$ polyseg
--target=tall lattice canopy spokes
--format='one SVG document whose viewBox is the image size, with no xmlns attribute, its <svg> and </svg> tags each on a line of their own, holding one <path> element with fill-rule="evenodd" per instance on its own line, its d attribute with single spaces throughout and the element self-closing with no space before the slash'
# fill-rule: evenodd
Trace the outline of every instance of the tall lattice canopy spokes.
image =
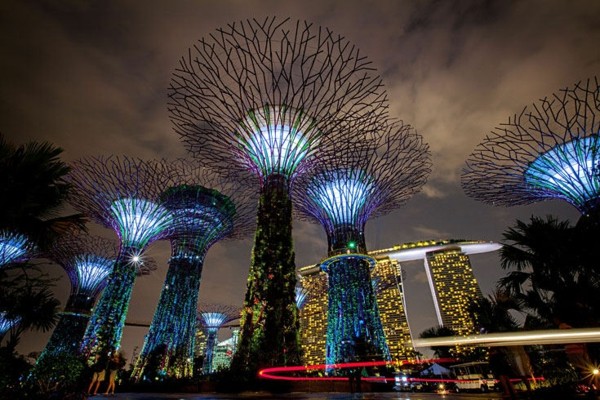
<svg viewBox="0 0 600 400">
<path fill-rule="evenodd" d="M 32 244 L 25 235 L 19 233 L 6 230 L 0 230 L 0 267 L 13 263 L 24 261 L 31 256 L 31 251 L 34 249 Z"/>
<path fill-rule="evenodd" d="M 129 247 L 140 248 L 144 247 L 154 238 L 159 237 L 170 226 L 172 216 L 167 209 L 157 203 L 140 198 L 128 197 L 115 200 L 110 207 L 110 211 L 119 229 L 119 234 L 124 247 Z"/>
<path fill-rule="evenodd" d="M 293 21 L 289 19 L 266 18 L 233 23 L 200 40 L 179 63 L 173 75 L 169 90 L 169 113 L 176 130 L 200 162 L 251 170 L 263 177 L 273 174 L 280 174 L 289 178 L 302 171 L 319 150 L 321 138 L 331 134 L 339 121 L 358 119 L 373 113 L 380 115 L 386 113 L 386 100 L 381 81 L 368 59 L 344 38 L 329 30 L 304 21 Z"/>
<path fill-rule="evenodd" d="M 524 108 L 522 112 L 509 118 L 507 122 L 499 125 L 477 146 L 468 158 L 462 176 L 462 186 L 466 194 L 474 198 L 494 205 L 509 206 L 526 204 L 549 199 L 563 199 L 578 209 L 584 215 L 599 213 L 600 177 L 600 159 L 598 154 L 600 150 L 600 87 L 597 77 L 577 83 Z"/>
<path fill-rule="evenodd" d="M 356 226 L 358 228 L 362 227 L 366 223 L 364 208 L 368 203 L 370 192 L 374 187 L 374 183 L 371 177 L 367 176 L 364 171 L 358 168 L 342 168 L 342 169 L 334 171 L 322 177 L 323 181 L 313 180 L 312 184 L 307 188 L 307 195 L 313 198 L 319 205 L 324 214 L 319 217 L 329 233 L 333 234 L 335 227 L 345 225 Z"/>
<path fill-rule="evenodd" d="M 232 201 L 226 196 L 213 189 L 209 189 L 198 185 L 182 185 L 168 188 L 162 196 L 166 208 L 170 210 L 173 217 L 173 232 L 170 236 L 184 247 L 180 249 L 183 253 L 176 256 L 198 256 L 202 249 L 207 249 L 215 242 L 227 236 L 233 232 L 236 209 Z"/>
</svg>

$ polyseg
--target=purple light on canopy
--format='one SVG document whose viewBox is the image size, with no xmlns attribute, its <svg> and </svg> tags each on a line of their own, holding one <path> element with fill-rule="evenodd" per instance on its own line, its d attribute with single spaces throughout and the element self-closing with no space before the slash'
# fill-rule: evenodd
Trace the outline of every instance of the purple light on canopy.
<svg viewBox="0 0 600 400">
<path fill-rule="evenodd" d="M 240 317 L 240 310 L 237 308 L 225 305 L 215 304 L 209 305 L 201 305 L 200 310 L 198 314 L 198 318 L 201 322 L 207 333 L 207 342 L 202 369 L 204 374 L 212 373 L 212 368 L 214 349 L 216 345 L 217 333 L 220 328 L 226 323 L 230 322 Z"/>
<path fill-rule="evenodd" d="M 544 153 L 534 160 L 525 171 L 525 181 L 530 185 L 548 192 L 571 203 L 583 213 L 590 204 L 598 201 L 600 197 L 600 138 L 597 134 L 584 138 L 578 138 L 563 144 L 559 145 Z"/>
<path fill-rule="evenodd" d="M 114 348 L 119 348 L 135 278 L 138 272 L 142 253 L 149 244 L 168 235 L 171 224 L 171 214 L 159 202 L 160 194 L 177 173 L 176 169 L 166 160 L 144 160 L 126 157 L 89 157 L 72 163 L 67 179 L 72 188 L 69 202 L 77 209 L 96 221 L 114 230 L 121 242 L 116 262 L 109 276 L 108 283 L 94 309 L 85 333 L 81 348 L 85 355 L 89 355 Z"/>
<path fill-rule="evenodd" d="M 21 234 L 7 231 L 8 230 L 0 230 L 0 266 L 3 266 L 7 264 L 22 261 L 26 259 L 31 246 L 27 237 Z"/>
<path fill-rule="evenodd" d="M 368 207 L 369 196 L 373 188 L 373 183 L 371 178 L 360 169 L 352 169 L 348 168 L 330 172 L 329 176 L 324 176 L 314 180 L 307 188 L 307 194 L 313 197 L 315 202 L 319 204 L 325 215 L 321 215 L 321 223 L 325 225 L 328 231 L 332 231 L 335 226 L 346 224 L 363 226 L 368 218 L 371 210 Z"/>
<path fill-rule="evenodd" d="M 276 107 L 265 106 L 261 109 L 253 111 L 243 123 L 238 133 L 238 140 L 246 155 L 245 161 L 250 169 L 256 171 L 262 178 L 274 174 L 279 174 L 290 177 L 294 174 L 298 167 L 304 160 L 318 146 L 320 134 L 315 128 L 311 119 L 304 117 L 303 113 Z"/>
</svg>

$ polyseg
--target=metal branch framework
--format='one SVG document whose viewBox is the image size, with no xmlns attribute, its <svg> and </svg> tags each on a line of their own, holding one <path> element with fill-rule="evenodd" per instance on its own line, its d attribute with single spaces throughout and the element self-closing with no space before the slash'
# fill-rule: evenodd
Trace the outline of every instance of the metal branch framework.
<svg viewBox="0 0 600 400">
<path fill-rule="evenodd" d="M 271 174 L 280 174 L 290 178 L 304 170 L 317 151 L 322 137 L 332 134 L 339 121 L 359 119 L 366 115 L 386 113 L 386 97 L 381 82 L 370 62 L 358 49 L 344 38 L 327 29 L 303 21 L 281 20 L 267 18 L 261 21 L 249 20 L 231 24 L 202 39 L 180 60 L 171 80 L 168 109 L 176 131 L 180 134 L 192 153 L 198 156 L 201 162 L 253 171 L 264 179 Z"/>
<path fill-rule="evenodd" d="M 560 91 L 524 109 L 520 114 L 510 117 L 508 122 L 498 126 L 479 144 L 468 158 L 462 177 L 462 187 L 467 195 L 490 204 L 504 206 L 522 205 L 549 199 L 563 199 L 575 207 L 584 215 L 598 212 L 600 201 L 600 86 L 597 78 L 592 78 Z"/>
<path fill-rule="evenodd" d="M 208 374 L 212 372 L 213 356 L 217 341 L 217 334 L 219 329 L 224 325 L 239 318 L 240 318 L 240 309 L 235 307 L 219 304 L 202 304 L 198 313 L 198 319 L 205 330 L 207 334 L 207 341 L 202 370 L 204 374 Z"/>
<path fill-rule="evenodd" d="M 321 268 L 328 273 L 329 297 L 326 354 L 326 363 L 331 364 L 355 360 L 360 356 L 359 343 L 368 342 L 376 348 L 383 359 L 390 359 L 390 354 L 379 315 L 370 269 L 376 261 L 367 255 L 364 233 L 365 224 L 370 217 L 382 215 L 401 206 L 424 185 L 431 168 L 428 147 L 410 126 L 396 122 L 381 125 L 382 130 L 375 133 L 371 139 L 362 145 L 353 146 L 353 151 L 342 153 L 336 151 L 316 165 L 311 173 L 298 179 L 294 187 L 294 196 L 297 211 L 302 217 L 322 224 L 328 236 L 329 258 L 322 262 Z"/>
<path fill-rule="evenodd" d="M 254 225 L 256 200 L 256 194 L 236 181 L 231 180 L 212 170 L 200 167 L 193 167 L 183 159 L 173 163 L 179 174 L 161 196 L 161 204 L 173 214 L 173 226 L 169 235 L 171 246 L 170 264 L 156 311 L 143 347 L 131 377 L 137 380 L 143 380 L 145 376 L 159 376 L 171 378 L 192 377 L 194 369 L 195 332 L 200 281 L 205 256 L 210 247 L 218 241 L 234 237 L 241 238 L 250 233 Z M 148 362 L 156 358 L 157 349 L 163 349 L 161 360 L 155 365 Z M 146 371 L 151 367 L 159 367 L 157 371 Z"/>
<path fill-rule="evenodd" d="M 74 162 L 67 179 L 72 186 L 69 202 L 77 209 L 98 222 L 114 230 L 120 239 L 119 253 L 108 283 L 94 309 L 84 336 L 82 347 L 83 354 L 92 354 L 118 348 L 120 341 L 138 265 L 143 261 L 141 254 L 150 243 L 166 236 L 172 223 L 171 213 L 159 203 L 161 193 L 176 172 L 166 160 L 148 161 L 126 157 L 95 157 Z"/>
<path fill-rule="evenodd" d="M 240 345 L 232 364 L 233 368 L 253 375 L 259 367 L 271 365 L 296 364 L 300 363 L 297 310 L 295 306 L 295 266 L 292 246 L 290 186 L 331 143 L 348 143 L 349 139 L 340 128 L 344 122 L 384 116 L 387 112 L 386 96 L 381 80 L 368 60 L 354 45 L 330 30 L 306 22 L 287 19 L 267 18 L 233 23 L 199 40 L 179 62 L 170 82 L 168 110 L 175 129 L 195 157 L 204 164 L 236 172 L 243 178 L 249 172 L 259 179 L 260 195 L 255 240 L 241 325 Z"/>
</svg>

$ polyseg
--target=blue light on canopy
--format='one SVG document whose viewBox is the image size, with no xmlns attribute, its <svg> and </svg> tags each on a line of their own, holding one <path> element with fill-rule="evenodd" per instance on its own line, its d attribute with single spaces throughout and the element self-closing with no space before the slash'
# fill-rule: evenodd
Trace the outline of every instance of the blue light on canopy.
<svg viewBox="0 0 600 400">
<path fill-rule="evenodd" d="M 200 314 L 207 330 L 218 330 L 224 322 L 230 319 L 228 315 L 224 313 L 214 312 L 204 312 Z"/>
<path fill-rule="evenodd" d="M 14 326 L 20 322 L 20 318 L 16 318 L 12 319 L 6 318 L 6 313 L 4 312 L 0 312 L 0 339 L 2 338 L 4 334 Z"/>
<path fill-rule="evenodd" d="M 565 199 L 583 213 L 589 212 L 598 201 L 600 193 L 600 139 L 598 134 L 583 138 L 578 138 L 560 145 L 541 155 L 530 164 L 525 172 L 525 181 L 532 186 L 554 193 L 554 197 Z"/>
<path fill-rule="evenodd" d="M 305 304 L 307 299 L 308 291 L 304 288 L 301 286 L 296 286 L 295 289 L 295 298 L 296 304 L 298 309 L 301 309 Z"/>
<path fill-rule="evenodd" d="M 114 264 L 115 260 L 111 260 L 94 255 L 84 255 L 76 257 L 74 263 L 78 279 L 79 287 L 79 291 L 83 291 L 87 293 L 95 292 L 98 287 L 103 283 L 108 276 Z"/>
<path fill-rule="evenodd" d="M 362 215 L 365 220 L 369 216 L 364 214 L 364 208 L 370 196 L 373 185 L 372 181 L 363 171 L 353 169 L 333 171 L 325 181 L 322 177 L 318 177 L 308 186 L 308 193 L 319 205 L 324 210 L 334 227 L 344 224 L 350 224 L 352 225 L 366 221 L 360 221 Z"/>
<path fill-rule="evenodd" d="M 25 236 L 21 234 L 8 232 L 3 230 L 4 231 L 0 231 L 0 266 L 21 260 L 27 253 L 29 245 L 28 240 Z"/>
<path fill-rule="evenodd" d="M 307 156 L 318 144 L 319 135 L 310 118 L 306 118 L 301 112 L 282 108 L 265 106 L 262 110 L 250 112 L 249 116 L 242 124 L 242 131 L 238 137 L 241 147 L 252 160 L 253 168 L 258 170 L 259 174 L 264 177 L 274 174 L 279 174 L 289 177 L 294 174 L 298 167 Z"/>
<path fill-rule="evenodd" d="M 111 206 L 110 210 L 114 217 L 124 247 L 144 248 L 151 239 L 155 238 L 165 231 L 170 225 L 172 217 L 169 211 L 163 207 L 150 201 L 133 198 L 125 198 L 114 201 Z"/>
</svg>

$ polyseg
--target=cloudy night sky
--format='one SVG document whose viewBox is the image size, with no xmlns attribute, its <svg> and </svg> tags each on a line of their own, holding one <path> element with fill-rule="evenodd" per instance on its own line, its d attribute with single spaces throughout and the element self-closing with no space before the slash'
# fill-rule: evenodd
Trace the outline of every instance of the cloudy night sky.
<svg viewBox="0 0 600 400">
<path fill-rule="evenodd" d="M 466 158 L 489 131 L 540 98 L 600 73 L 600 1 L 527 1 L 366 1 L 348 0 L 260 1 L 202 0 L 156 1 L 43 1 L 3 0 L 0 5 L 0 130 L 10 142 L 48 141 L 64 149 L 63 159 L 68 162 L 85 156 L 117 154 L 149 158 L 190 157 L 172 128 L 166 109 L 168 83 L 179 59 L 196 40 L 233 21 L 271 16 L 306 20 L 333 30 L 358 46 L 382 75 L 390 101 L 390 114 L 414 126 L 431 148 L 433 169 L 426 186 L 401 209 L 367 224 L 367 247 L 372 250 L 410 241 L 455 238 L 500 241 L 506 228 L 519 219 L 550 214 L 575 222 L 579 215 L 569 204 L 553 201 L 511 208 L 496 208 L 465 197 L 460 186 L 460 174 Z M 241 305 L 251 252 L 251 239 L 217 244 L 207 254 L 200 291 L 200 301 Z M 152 245 L 148 253 L 157 259 L 159 270 L 137 280 L 127 320 L 138 322 L 151 321 L 166 272 L 169 247 L 165 241 Z M 414 335 L 436 324 L 424 270 L 418 263 L 407 264 L 405 285 L 409 320 Z M 296 261 L 298 267 L 316 263 L 326 255 L 326 238 L 321 226 L 294 222 Z M 485 295 L 490 294 L 502 273 L 497 254 L 472 256 L 473 268 Z M 129 359 L 135 346 L 141 347 L 147 328 L 125 327 L 122 346 Z M 27 333 L 18 349 L 22 353 L 42 350 L 50 333 Z M 70 291 L 66 274 L 55 264 L 44 268 L 61 279 L 54 290 L 64 305 Z M 93 226 L 92 230 L 111 238 L 112 232 Z"/>
</svg>

